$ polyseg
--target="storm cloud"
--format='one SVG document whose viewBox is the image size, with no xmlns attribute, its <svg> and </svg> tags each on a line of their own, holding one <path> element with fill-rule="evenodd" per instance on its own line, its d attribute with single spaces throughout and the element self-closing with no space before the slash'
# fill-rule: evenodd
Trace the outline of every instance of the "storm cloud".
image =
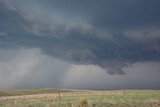
<svg viewBox="0 0 160 107">
<path fill-rule="evenodd" d="M 152 62 L 159 63 L 160 59 L 160 15 L 159 0 L 120 0 L 77 0 L 33 0 L 0 0 L 0 46 L 1 50 L 18 50 L 24 48 L 28 50 L 33 49 L 38 49 L 42 55 L 60 60 L 70 64 L 81 65 L 94 65 L 101 68 L 106 71 L 110 74 L 127 74 L 127 69 L 135 64 L 140 63 L 145 63 Z M 4 56 L 3 53 L 0 58 Z"/>
</svg>

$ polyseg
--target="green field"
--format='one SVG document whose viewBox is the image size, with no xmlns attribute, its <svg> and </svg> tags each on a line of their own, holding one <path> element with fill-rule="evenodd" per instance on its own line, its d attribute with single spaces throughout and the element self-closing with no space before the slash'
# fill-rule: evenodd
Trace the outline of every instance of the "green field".
<svg viewBox="0 0 160 107">
<path fill-rule="evenodd" d="M 0 93 L 0 97 L 7 96 L 11 96 L 26 95 L 41 94 L 52 93 L 56 93 L 60 91 L 62 93 L 71 92 L 71 90 L 64 89 L 58 90 L 60 89 L 9 89 L 3 90 L 5 89 L 2 90 L 1 88 Z"/>
<path fill-rule="evenodd" d="M 0 107 L 160 107 L 160 90 L 120 90 L 102 91 L 82 90 L 67 90 L 47 89 L 37 89 L 31 90 L 0 90 Z"/>
</svg>

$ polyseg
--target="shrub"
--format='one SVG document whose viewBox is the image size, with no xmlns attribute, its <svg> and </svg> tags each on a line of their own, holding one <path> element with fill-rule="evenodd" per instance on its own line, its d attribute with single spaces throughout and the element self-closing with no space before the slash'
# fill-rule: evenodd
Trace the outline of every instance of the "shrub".
<svg viewBox="0 0 160 107">
<path fill-rule="evenodd" d="M 86 99 L 82 98 L 81 100 L 80 98 L 80 107 L 88 107 L 88 103 Z"/>
</svg>

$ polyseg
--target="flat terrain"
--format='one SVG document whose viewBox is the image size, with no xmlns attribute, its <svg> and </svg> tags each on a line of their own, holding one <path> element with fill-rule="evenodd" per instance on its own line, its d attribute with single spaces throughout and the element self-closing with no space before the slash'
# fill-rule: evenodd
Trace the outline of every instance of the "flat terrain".
<svg viewBox="0 0 160 107">
<path fill-rule="evenodd" d="M 85 90 L 81 90 L 53 89 L 32 89 L 24 90 L 21 89 L 17 90 L 0 90 L 0 107 L 160 107 L 160 90 L 115 90 L 101 91 Z"/>
</svg>

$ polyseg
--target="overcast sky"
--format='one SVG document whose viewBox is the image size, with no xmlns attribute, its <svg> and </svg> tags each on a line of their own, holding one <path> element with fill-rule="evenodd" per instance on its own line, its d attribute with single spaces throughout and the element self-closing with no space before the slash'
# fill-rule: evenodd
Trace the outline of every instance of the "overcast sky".
<svg viewBox="0 0 160 107">
<path fill-rule="evenodd" d="M 67 88 L 100 89 L 110 89 L 131 88 L 142 89 L 149 88 L 155 89 L 160 88 L 160 40 L 160 0 L 0 0 L 0 88 L 16 88 L 20 87 L 29 88 L 49 88 L 51 87 L 56 88 L 60 87 Z"/>
</svg>

